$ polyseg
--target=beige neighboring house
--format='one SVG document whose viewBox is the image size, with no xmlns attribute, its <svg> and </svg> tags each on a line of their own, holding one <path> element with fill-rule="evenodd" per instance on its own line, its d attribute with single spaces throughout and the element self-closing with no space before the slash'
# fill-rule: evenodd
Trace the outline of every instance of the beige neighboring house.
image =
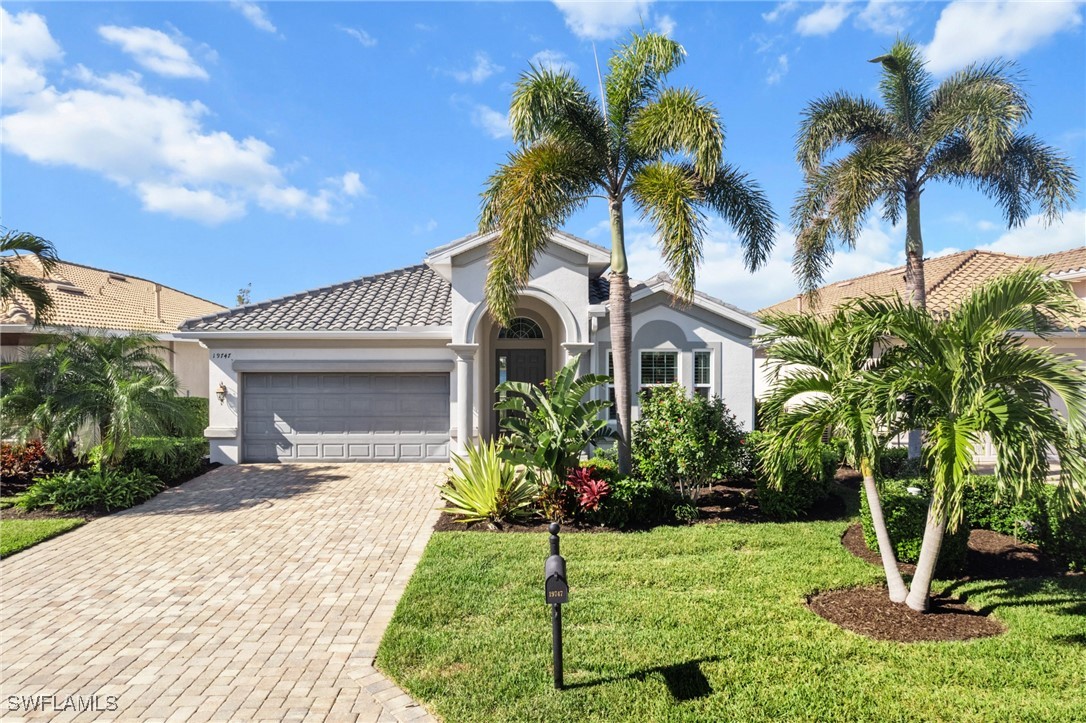
<svg viewBox="0 0 1086 723">
<path fill-rule="evenodd" d="M 42 278 L 55 305 L 42 326 L 33 327 L 33 309 L 28 299 L 17 292 L 15 298 L 5 303 L 0 318 L 0 359 L 6 362 L 17 359 L 22 350 L 33 346 L 42 334 L 54 332 L 64 328 L 122 334 L 137 331 L 152 333 L 160 340 L 166 362 L 179 378 L 181 395 L 208 397 L 208 350 L 195 340 L 178 338 L 175 333 L 181 322 L 191 317 L 217 313 L 226 307 L 142 278 L 64 261 L 58 262 L 54 271 L 46 277 L 36 255 L 5 256 L 2 263 L 15 265 L 20 274 Z"/>
<path fill-rule="evenodd" d="M 924 268 L 928 310 L 944 313 L 959 303 L 974 286 L 1028 264 L 1036 265 L 1046 269 L 1051 278 L 1067 281 L 1080 300 L 1083 312 L 1067 328 L 1042 339 L 1028 334 L 1030 345 L 1050 347 L 1056 352 L 1071 354 L 1086 362 L 1086 246 L 1066 251 L 1031 257 L 975 250 L 966 251 L 925 260 Z M 773 312 L 823 314 L 850 300 L 867 296 L 905 295 L 904 266 L 829 284 L 819 290 L 818 304 L 814 305 L 801 294 L 756 312 L 756 317 L 763 318 Z M 769 391 L 769 381 L 763 350 L 756 350 L 755 394 L 757 399 L 763 398 Z M 977 457 L 979 463 L 994 461 L 994 451 L 989 443 Z"/>
</svg>

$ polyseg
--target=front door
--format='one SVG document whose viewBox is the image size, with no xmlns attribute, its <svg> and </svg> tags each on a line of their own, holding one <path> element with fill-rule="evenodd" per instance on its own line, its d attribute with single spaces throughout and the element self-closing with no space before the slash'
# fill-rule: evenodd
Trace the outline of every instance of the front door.
<svg viewBox="0 0 1086 723">
<path fill-rule="evenodd" d="M 506 381 L 519 381 L 541 386 L 546 377 L 546 349 L 501 349 L 496 351 L 496 359 L 495 368 L 496 372 L 495 387 Z M 494 411 L 494 427 L 495 433 L 501 433 L 500 420 L 509 412 L 501 411 Z M 504 399 L 504 393 L 495 393 L 494 402 Z"/>
</svg>

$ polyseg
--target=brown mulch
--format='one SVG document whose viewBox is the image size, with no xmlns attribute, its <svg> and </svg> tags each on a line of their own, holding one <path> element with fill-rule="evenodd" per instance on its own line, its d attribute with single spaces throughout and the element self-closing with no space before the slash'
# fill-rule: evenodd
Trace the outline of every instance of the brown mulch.
<svg viewBox="0 0 1086 723">
<path fill-rule="evenodd" d="M 549 521 L 534 518 L 520 523 L 493 523 L 482 521 L 467 523 L 462 522 L 458 516 L 443 512 L 432 529 L 437 532 L 462 531 L 481 532 L 534 533 L 548 532 Z M 592 525 L 579 522 L 563 522 L 561 526 L 561 532 L 609 532 L 622 531 L 617 529 L 599 525 Z"/>
<path fill-rule="evenodd" d="M 1003 634 L 1005 628 L 1000 622 L 972 608 L 957 598 L 933 598 L 930 611 L 921 614 L 904 605 L 891 602 L 884 587 L 878 586 L 829 591 L 808 596 L 807 605 L 813 612 L 845 629 L 873 639 L 900 642 L 944 641 L 961 641 Z"/>
<path fill-rule="evenodd" d="M 1056 574 L 1054 567 L 1036 545 L 1018 541 L 1012 537 L 988 530 L 972 530 L 969 537 L 966 564 L 961 576 L 967 579 L 1016 578 L 1050 576 Z M 856 523 L 848 528 L 841 538 L 842 544 L 850 553 L 874 565 L 882 566 L 881 559 L 878 553 L 867 548 L 860 523 Z M 899 568 L 903 574 L 914 574 L 916 565 L 899 562 Z"/>
</svg>

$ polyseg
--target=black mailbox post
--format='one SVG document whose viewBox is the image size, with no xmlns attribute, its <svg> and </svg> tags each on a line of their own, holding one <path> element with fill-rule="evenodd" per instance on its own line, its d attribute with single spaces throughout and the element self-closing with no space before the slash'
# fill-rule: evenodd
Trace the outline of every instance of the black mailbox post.
<svg viewBox="0 0 1086 723">
<path fill-rule="evenodd" d="M 565 560 L 559 555 L 559 541 L 558 534 L 561 526 L 556 522 L 552 522 L 549 527 L 550 537 L 550 554 L 545 564 L 545 593 L 546 601 L 552 607 L 552 643 L 554 682 L 554 687 L 560 690 L 563 686 L 562 632 L 561 605 L 568 601 L 568 586 Z"/>
</svg>

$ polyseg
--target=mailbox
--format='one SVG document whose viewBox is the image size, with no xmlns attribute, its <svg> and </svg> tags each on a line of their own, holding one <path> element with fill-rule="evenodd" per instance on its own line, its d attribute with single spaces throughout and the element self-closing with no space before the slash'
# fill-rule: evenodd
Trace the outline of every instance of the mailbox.
<svg viewBox="0 0 1086 723">
<path fill-rule="evenodd" d="M 566 566 L 564 558 L 558 555 L 551 555 L 545 562 L 545 591 L 547 604 L 563 604 L 567 602 L 568 594 L 568 586 L 566 574 Z"/>
</svg>

